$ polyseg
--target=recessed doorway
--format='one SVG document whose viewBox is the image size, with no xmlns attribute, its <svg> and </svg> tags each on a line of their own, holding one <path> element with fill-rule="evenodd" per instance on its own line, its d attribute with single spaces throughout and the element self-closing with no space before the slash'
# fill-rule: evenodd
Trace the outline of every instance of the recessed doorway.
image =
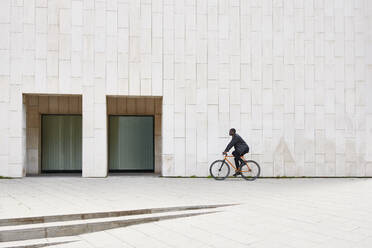
<svg viewBox="0 0 372 248">
<path fill-rule="evenodd" d="M 108 170 L 111 172 L 127 172 L 131 173 L 136 172 L 152 172 L 155 174 L 161 174 L 162 162 L 162 97 L 122 96 L 107 96 L 107 111 L 108 161 Z M 137 132 L 137 140 L 131 141 L 133 143 L 127 144 L 122 142 L 130 142 L 131 136 Z M 132 149 L 129 154 L 125 153 L 124 149 Z M 141 143 L 140 148 L 133 148 L 139 142 Z M 136 158 L 131 158 L 132 154 L 135 154 Z M 121 140 L 122 144 L 118 144 L 119 140 Z M 131 161 L 125 161 L 129 157 Z M 128 134 L 127 130 L 131 130 Z M 120 158 L 120 165 L 118 161 Z M 121 158 L 118 157 L 120 154 Z"/>
</svg>

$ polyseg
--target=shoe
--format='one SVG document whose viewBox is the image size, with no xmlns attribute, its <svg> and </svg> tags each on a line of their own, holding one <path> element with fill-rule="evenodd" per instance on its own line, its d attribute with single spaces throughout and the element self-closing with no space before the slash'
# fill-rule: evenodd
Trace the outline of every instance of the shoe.
<svg viewBox="0 0 372 248">
<path fill-rule="evenodd" d="M 236 172 L 236 173 L 232 175 L 235 177 L 239 176 L 237 175 L 241 175 L 241 173 L 240 172 Z"/>
</svg>

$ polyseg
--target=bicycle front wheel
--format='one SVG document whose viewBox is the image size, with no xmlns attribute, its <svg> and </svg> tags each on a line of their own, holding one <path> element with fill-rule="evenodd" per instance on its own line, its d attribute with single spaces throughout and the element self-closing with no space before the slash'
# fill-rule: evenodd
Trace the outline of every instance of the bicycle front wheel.
<svg viewBox="0 0 372 248">
<path fill-rule="evenodd" d="M 223 160 L 217 160 L 213 162 L 210 167 L 210 174 L 214 179 L 219 180 L 224 180 L 230 173 L 230 168 L 227 163 Z"/>
<path fill-rule="evenodd" d="M 241 168 L 241 174 L 243 178 L 247 180 L 252 181 L 259 177 L 260 173 L 260 167 L 258 163 L 252 160 L 247 160 L 246 162 L 245 160 Z"/>
</svg>

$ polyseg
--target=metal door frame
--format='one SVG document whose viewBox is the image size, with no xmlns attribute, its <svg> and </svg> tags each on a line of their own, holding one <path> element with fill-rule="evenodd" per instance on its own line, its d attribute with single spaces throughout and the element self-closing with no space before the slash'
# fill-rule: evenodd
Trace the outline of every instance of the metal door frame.
<svg viewBox="0 0 372 248">
<path fill-rule="evenodd" d="M 43 159 L 42 161 L 43 155 L 42 143 L 43 141 L 43 117 L 46 116 L 81 116 L 82 118 L 82 114 L 40 114 L 40 170 L 42 174 L 55 173 L 82 173 L 82 170 L 43 170 Z M 82 151 L 83 153 L 83 150 Z"/>
<path fill-rule="evenodd" d="M 121 114 L 109 114 L 107 122 L 108 122 L 107 129 L 107 138 L 108 142 L 107 147 L 108 151 L 107 152 L 107 158 L 108 158 L 107 162 L 108 172 L 111 173 L 124 173 L 122 172 L 129 173 L 154 173 L 155 171 L 155 115 L 141 115 L 127 114 L 129 115 Z M 152 117 L 152 123 L 153 133 L 152 137 L 153 143 L 153 167 L 152 169 L 144 170 L 121 170 L 113 169 L 113 170 L 109 168 L 110 152 L 110 137 L 109 133 L 110 123 L 110 117 L 116 117 Z"/>
</svg>

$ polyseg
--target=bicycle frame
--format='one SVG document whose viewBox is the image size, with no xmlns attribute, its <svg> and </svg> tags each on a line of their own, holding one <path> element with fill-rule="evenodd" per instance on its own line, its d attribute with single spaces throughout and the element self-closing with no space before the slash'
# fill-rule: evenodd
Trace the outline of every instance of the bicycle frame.
<svg viewBox="0 0 372 248">
<path fill-rule="evenodd" d="M 230 166 L 236 170 L 238 169 L 233 165 L 233 163 L 227 158 L 234 158 L 234 156 L 230 155 L 224 155 L 224 161 L 226 161 Z M 248 171 L 245 171 L 239 170 L 239 172 L 250 172 L 251 170 L 251 169 L 248 164 L 248 162 L 247 164 L 244 160 L 244 156 L 239 157 L 242 159 L 247 166 L 248 167 Z"/>
</svg>

